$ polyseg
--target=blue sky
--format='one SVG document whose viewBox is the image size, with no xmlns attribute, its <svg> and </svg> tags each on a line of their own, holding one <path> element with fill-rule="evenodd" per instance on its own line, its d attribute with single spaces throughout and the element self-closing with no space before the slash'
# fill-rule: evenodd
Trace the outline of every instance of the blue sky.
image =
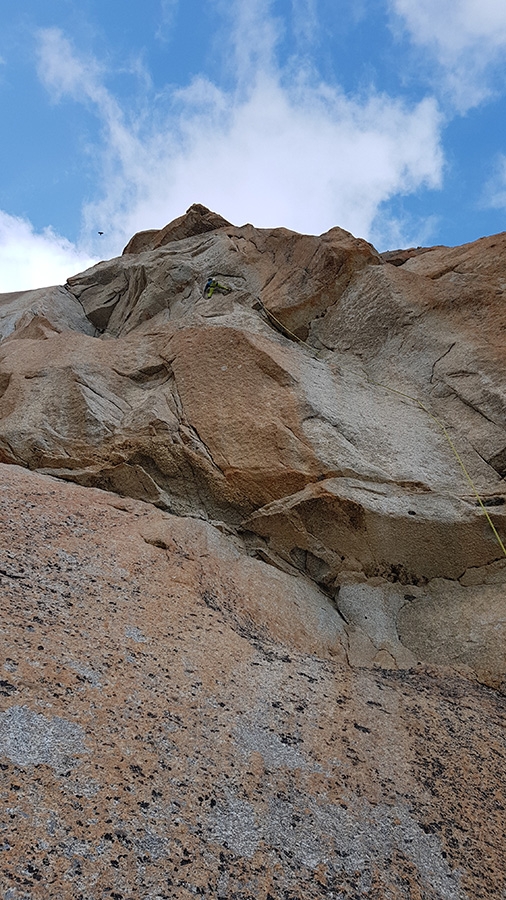
<svg viewBox="0 0 506 900">
<path fill-rule="evenodd" d="M 502 0 L 100 0 L 24 0 L 20 4 L 5 0 L 0 9 L 0 112 L 2 127 L 0 178 L 0 291 L 16 290 L 58 283 L 101 258 L 118 255 L 134 231 L 162 226 L 195 202 L 203 203 L 238 225 L 249 221 L 260 227 L 282 226 L 317 234 L 337 225 L 372 241 L 380 250 L 412 245 L 457 244 L 506 229 L 506 3 Z"/>
</svg>

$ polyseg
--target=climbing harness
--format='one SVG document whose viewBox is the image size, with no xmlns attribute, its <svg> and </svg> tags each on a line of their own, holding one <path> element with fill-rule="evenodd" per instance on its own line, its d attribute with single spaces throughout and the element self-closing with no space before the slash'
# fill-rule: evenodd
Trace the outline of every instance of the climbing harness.
<svg viewBox="0 0 506 900">
<path fill-rule="evenodd" d="M 204 297 L 208 299 L 216 292 L 218 293 L 227 294 L 231 292 L 232 288 L 226 285 L 222 284 L 215 279 L 211 277 L 207 280 L 204 290 Z"/>
</svg>

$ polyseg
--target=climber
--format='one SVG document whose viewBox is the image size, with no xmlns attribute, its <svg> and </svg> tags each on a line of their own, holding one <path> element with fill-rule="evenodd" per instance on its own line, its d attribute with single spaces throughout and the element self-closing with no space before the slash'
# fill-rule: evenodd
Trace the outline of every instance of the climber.
<svg viewBox="0 0 506 900">
<path fill-rule="evenodd" d="M 204 290 L 204 297 L 208 298 L 212 297 L 213 293 L 216 292 L 224 294 L 228 294 L 232 291 L 231 287 L 224 285 L 220 283 L 215 279 L 211 277 L 207 280 Z"/>
</svg>

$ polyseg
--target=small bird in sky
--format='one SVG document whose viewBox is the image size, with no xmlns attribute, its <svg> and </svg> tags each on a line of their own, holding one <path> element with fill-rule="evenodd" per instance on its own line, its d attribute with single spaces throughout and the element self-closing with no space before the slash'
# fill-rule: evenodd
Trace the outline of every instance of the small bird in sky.
<svg viewBox="0 0 506 900">
<path fill-rule="evenodd" d="M 98 233 L 101 237 L 104 233 L 103 231 L 98 231 Z"/>
</svg>

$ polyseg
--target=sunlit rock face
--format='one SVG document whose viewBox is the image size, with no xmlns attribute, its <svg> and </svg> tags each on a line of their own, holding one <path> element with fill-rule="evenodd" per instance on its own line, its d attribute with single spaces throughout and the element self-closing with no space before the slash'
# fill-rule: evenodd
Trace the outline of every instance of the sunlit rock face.
<svg viewBox="0 0 506 900">
<path fill-rule="evenodd" d="M 503 775 L 506 752 L 500 717 L 506 691 L 506 417 L 505 413 L 506 233 L 457 248 L 420 248 L 383 254 L 338 227 L 318 237 L 277 229 L 237 227 L 198 204 L 163 229 L 135 234 L 121 256 L 74 276 L 62 287 L 0 295 L 0 435 L 3 671 L 0 677 L 0 760 L 9 825 L 0 884 L 8 900 L 78 897 L 350 898 L 500 898 L 506 890 Z"/>
</svg>

